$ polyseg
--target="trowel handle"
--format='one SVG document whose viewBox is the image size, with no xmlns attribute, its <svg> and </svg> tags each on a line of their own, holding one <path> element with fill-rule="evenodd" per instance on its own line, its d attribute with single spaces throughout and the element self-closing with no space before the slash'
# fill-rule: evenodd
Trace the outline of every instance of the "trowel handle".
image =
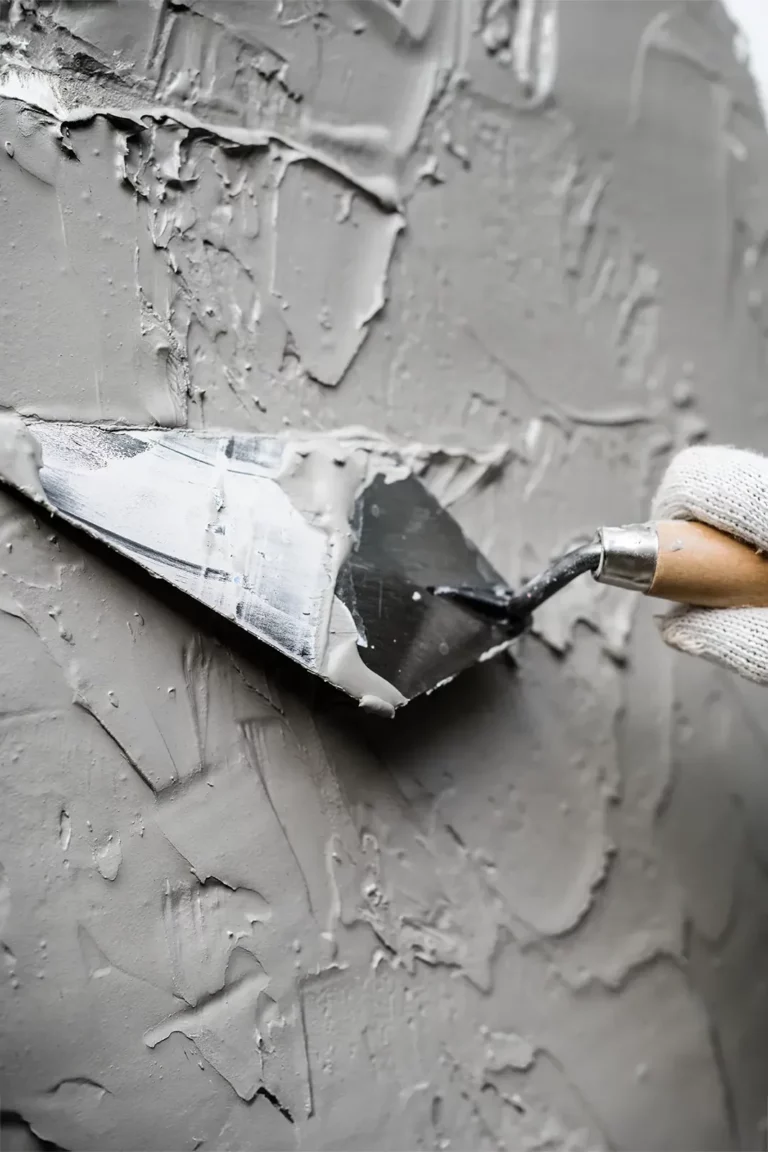
<svg viewBox="0 0 768 1152">
<path fill-rule="evenodd" d="M 634 589 L 662 599 L 708 607 L 768 607 L 768 556 L 751 545 L 702 523 L 685 521 L 660 521 L 655 523 L 601 529 L 598 534 L 602 548 L 602 559 L 594 576 L 601 582 Z"/>
</svg>

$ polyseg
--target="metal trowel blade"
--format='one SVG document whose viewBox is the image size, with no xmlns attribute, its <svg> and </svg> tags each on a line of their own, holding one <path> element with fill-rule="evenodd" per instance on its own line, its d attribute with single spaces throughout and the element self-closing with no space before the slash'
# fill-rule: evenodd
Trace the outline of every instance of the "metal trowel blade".
<svg viewBox="0 0 768 1152">
<path fill-rule="evenodd" d="M 396 477 L 376 471 L 345 503 L 343 483 L 350 449 L 331 437 L 297 438 L 158 429 L 130 430 L 37 421 L 25 424 L 39 447 L 39 498 L 51 511 L 142 567 L 375 710 L 390 714 L 396 707 L 450 679 L 510 641 L 505 629 L 427 590 L 438 584 L 497 587 L 504 582 L 420 481 L 402 467 Z M 4 456 L 0 450 L 0 477 L 21 488 Z"/>
</svg>

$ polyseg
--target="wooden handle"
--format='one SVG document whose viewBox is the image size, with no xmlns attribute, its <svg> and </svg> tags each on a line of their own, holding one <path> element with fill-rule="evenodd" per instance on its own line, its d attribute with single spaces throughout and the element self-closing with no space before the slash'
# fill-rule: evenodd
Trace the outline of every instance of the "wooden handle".
<svg viewBox="0 0 768 1152">
<path fill-rule="evenodd" d="M 753 546 L 702 523 L 682 521 L 659 521 L 657 525 L 659 548 L 657 567 L 648 595 L 673 601 L 708 607 L 768 607 L 768 554 L 756 550 Z"/>
</svg>

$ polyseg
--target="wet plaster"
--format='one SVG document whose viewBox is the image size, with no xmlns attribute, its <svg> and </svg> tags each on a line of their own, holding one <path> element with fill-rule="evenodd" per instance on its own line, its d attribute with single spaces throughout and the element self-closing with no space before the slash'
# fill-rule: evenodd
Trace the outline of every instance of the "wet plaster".
<svg viewBox="0 0 768 1152">
<path fill-rule="evenodd" d="M 762 1148 L 768 1066 L 765 719 L 762 692 L 661 648 L 648 607 L 617 591 L 577 585 L 541 614 L 514 667 L 491 661 L 388 721 L 366 717 L 260 653 L 244 654 L 4 494 L 0 503 L 0 942 L 0 1097 L 14 1127 L 66 1148 Z M 706 435 L 766 449 L 766 141 L 751 82 L 733 54 L 733 30 L 719 5 L 505 3 L 456 0 L 326 4 L 0 4 L 0 405 L 44 419 L 302 434 L 358 426 L 412 448 L 411 463 L 508 579 L 517 580 L 598 523 L 638 519 L 671 452 Z M 35 462 L 17 455 L 25 483 L 34 483 Z"/>
</svg>

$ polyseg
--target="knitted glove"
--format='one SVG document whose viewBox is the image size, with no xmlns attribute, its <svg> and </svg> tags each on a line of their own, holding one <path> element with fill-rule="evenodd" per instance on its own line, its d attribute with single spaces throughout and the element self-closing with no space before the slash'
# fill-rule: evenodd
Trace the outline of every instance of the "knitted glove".
<svg viewBox="0 0 768 1152">
<path fill-rule="evenodd" d="M 768 551 L 768 458 L 746 451 L 721 446 L 695 446 L 684 450 L 672 460 L 653 501 L 652 514 L 654 519 L 695 519 L 716 527 Z M 768 684 L 768 608 L 713 609 L 678 606 L 660 619 L 660 631 L 665 642 L 681 651 L 703 657 L 733 670 L 753 681 Z"/>
</svg>

